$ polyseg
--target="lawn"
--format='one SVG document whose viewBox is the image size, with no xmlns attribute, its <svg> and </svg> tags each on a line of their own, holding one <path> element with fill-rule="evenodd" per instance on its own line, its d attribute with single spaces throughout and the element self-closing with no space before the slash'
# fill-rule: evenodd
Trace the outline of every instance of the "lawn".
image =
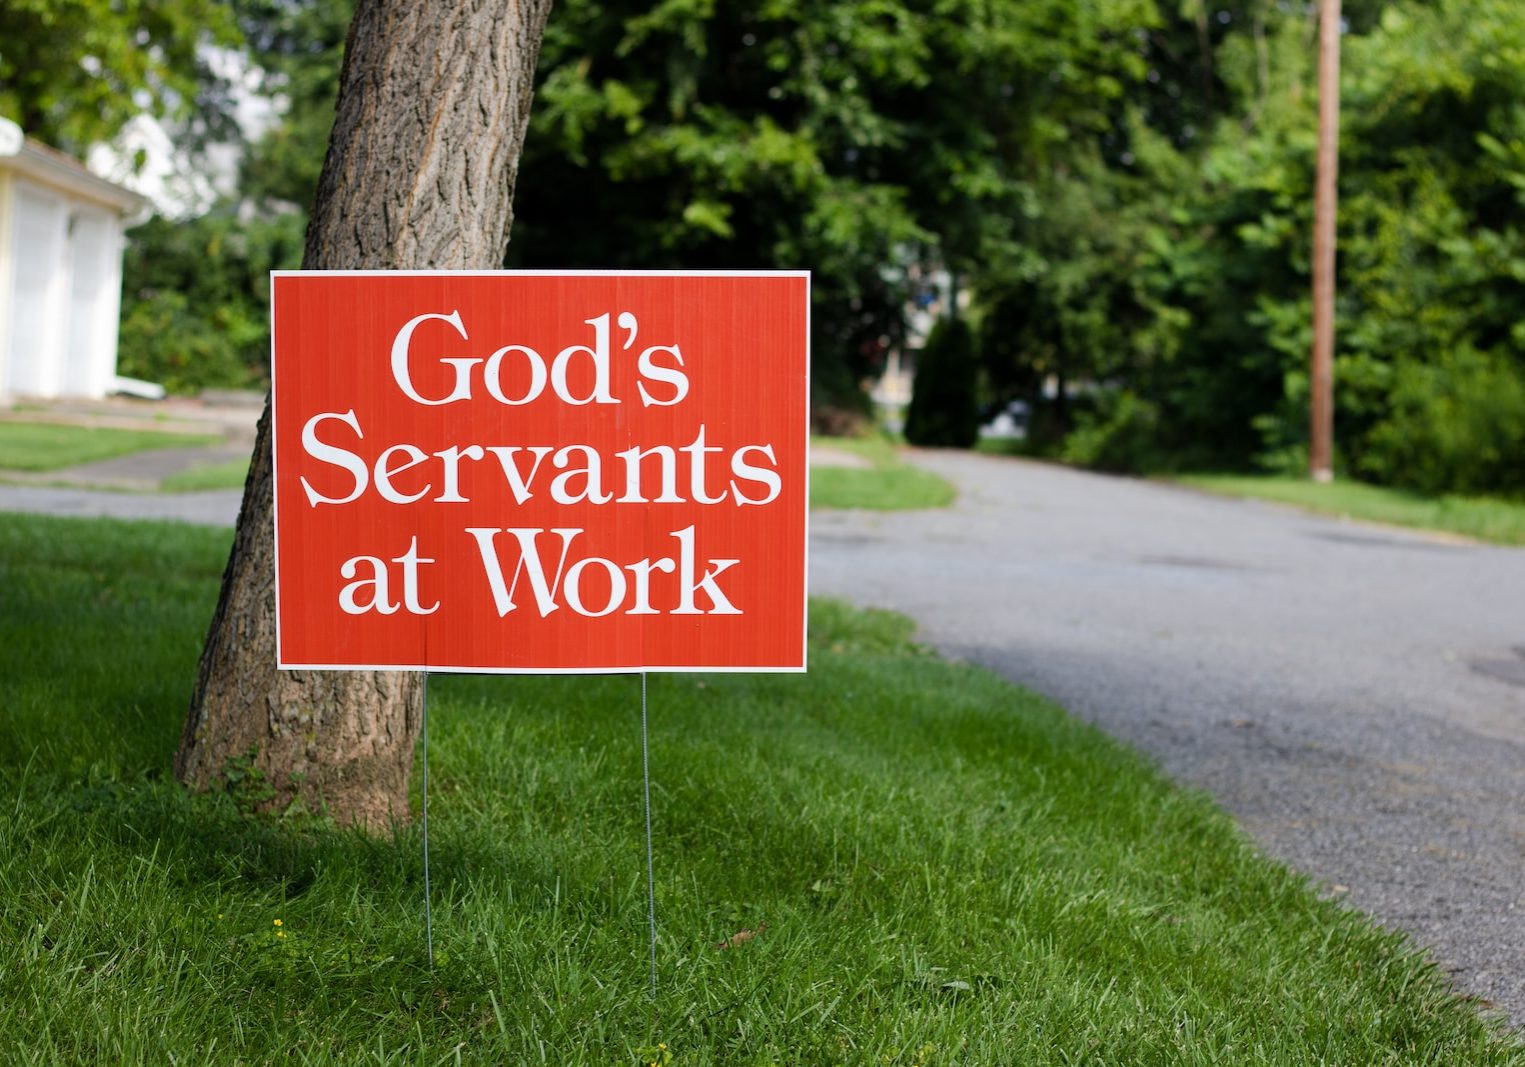
<svg viewBox="0 0 1525 1067">
<path fill-rule="evenodd" d="M 161 491 L 184 492 L 223 489 L 242 489 L 246 481 L 250 462 L 248 458 L 241 458 L 220 463 L 196 466 L 169 476 L 160 482 Z"/>
<path fill-rule="evenodd" d="M 0 470 L 39 472 L 57 470 L 152 449 L 179 447 L 196 447 L 220 443 L 221 437 L 141 430 L 128 430 L 26 422 L 0 422 Z"/>
<path fill-rule="evenodd" d="M 1266 500 L 1342 517 L 1433 530 L 1508 545 L 1525 545 L 1525 502 L 1453 495 L 1429 496 L 1341 479 L 1327 484 L 1318 484 L 1304 478 L 1232 475 L 1196 474 L 1174 477 L 1181 484 L 1233 496 Z"/>
<path fill-rule="evenodd" d="M 810 502 L 812 507 L 887 510 L 903 510 L 946 506 L 954 500 L 955 492 L 951 484 L 934 474 L 914 467 L 904 461 L 890 442 L 880 438 L 840 438 L 818 437 L 812 443 L 859 456 L 872 465 L 866 468 L 813 465 L 810 472 Z"/>
<path fill-rule="evenodd" d="M 0 1063 L 304 1062 L 583 1064 L 1525 1064 L 1525 1050 L 1482 1021 L 1425 959 L 1261 856 L 1206 798 L 1175 788 L 1135 754 L 1045 702 L 980 670 L 942 661 L 910 642 L 906 619 L 815 603 L 809 675 L 654 676 L 649 694 L 660 950 L 658 995 L 648 996 L 638 683 L 633 677 L 441 678 L 431 684 L 431 834 L 436 966 L 425 963 L 418 828 L 376 840 L 304 820 L 248 816 L 235 794 L 189 799 L 166 776 L 230 535 L 197 527 L 0 516 L 0 965 Z"/>
</svg>

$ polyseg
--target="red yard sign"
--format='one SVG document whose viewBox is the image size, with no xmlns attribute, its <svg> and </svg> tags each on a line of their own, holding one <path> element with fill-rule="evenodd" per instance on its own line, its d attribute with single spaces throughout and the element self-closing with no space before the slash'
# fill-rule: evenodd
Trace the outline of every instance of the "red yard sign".
<svg viewBox="0 0 1525 1067">
<path fill-rule="evenodd" d="M 804 272 L 636 273 L 589 272 L 383 273 L 277 272 L 272 279 L 276 581 L 279 666 L 296 669 L 423 669 L 514 673 L 661 670 L 803 670 L 805 627 L 809 277 Z"/>
</svg>

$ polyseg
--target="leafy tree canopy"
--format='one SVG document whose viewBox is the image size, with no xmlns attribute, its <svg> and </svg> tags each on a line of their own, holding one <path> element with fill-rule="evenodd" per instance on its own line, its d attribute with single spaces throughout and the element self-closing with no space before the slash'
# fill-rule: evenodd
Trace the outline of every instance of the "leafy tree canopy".
<svg viewBox="0 0 1525 1067">
<path fill-rule="evenodd" d="M 1034 187 L 1037 205 L 1017 232 L 1027 257 L 981 277 L 988 384 L 1003 395 L 1026 395 L 1047 409 L 1048 446 L 1073 460 L 1128 467 L 1205 466 L 1300 470 L 1305 467 L 1310 330 L 1309 267 L 1316 118 L 1316 24 L 1304 10 L 1254 1 L 1205 9 L 1190 3 L 1149 33 L 1149 73 L 1118 109 L 1116 126 L 1093 153 L 1079 147 Z M 1431 490 L 1525 492 L 1525 322 L 1525 52 L 1525 8 L 1508 0 L 1352 3 L 1344 43 L 1336 373 L 1337 443 L 1346 473 Z"/>
<path fill-rule="evenodd" d="M 519 176 L 511 266 L 800 267 L 814 270 L 816 400 L 851 407 L 890 346 L 904 344 L 903 312 L 928 268 L 949 268 L 975 297 L 970 320 L 980 357 L 982 401 L 1021 397 L 1033 404 L 1033 448 L 1111 466 L 1301 467 L 1305 454 L 1317 26 L 1310 7 L 1256 0 L 804 0 L 566 1 L 557 7 L 544 43 L 535 111 Z M 1512 0 L 1345 0 L 1337 377 L 1337 447 L 1346 472 L 1415 487 L 1525 492 L 1525 327 L 1525 7 Z M 156 231 L 154 249 L 205 248 L 236 255 L 203 272 L 242 293 L 235 322 L 260 322 L 259 260 L 288 250 L 322 163 L 350 0 L 238 0 L 231 9 L 284 119 L 247 152 L 240 209 L 224 204 L 185 242 Z M 22 0 L 0 18 L 41 10 L 89 8 Z M 166 305 L 141 321 L 149 334 L 179 313 Z M 196 329 L 197 343 L 218 344 L 216 323 Z"/>
<path fill-rule="evenodd" d="M 145 113 L 174 122 L 192 142 L 228 137 L 232 130 L 227 84 L 211 70 L 206 47 L 238 45 L 237 28 L 227 6 L 214 0 L 7 0 L 0 8 L 0 112 L 18 123 L 26 133 L 77 155 L 94 143 L 110 140 L 132 117 Z"/>
<path fill-rule="evenodd" d="M 539 266 L 692 267 L 809 265 L 816 274 L 816 381 L 830 399 L 850 398 L 888 344 L 897 341 L 911 263 L 941 263 L 967 271 L 993 256 L 1017 254 L 1013 224 L 1032 208 L 1031 161 L 1064 151 L 1068 139 L 1105 130 L 1109 108 L 1144 71 L 1136 31 L 1156 18 L 1149 0 L 978 2 L 971 0 L 873 0 L 735 3 L 671 0 L 657 5 L 571 0 L 558 8 L 543 48 L 544 79 L 520 176 L 513 263 Z"/>
<path fill-rule="evenodd" d="M 283 118 L 250 146 L 241 167 L 241 195 L 257 205 L 307 211 L 315 193 L 333 120 L 347 30 L 353 11 L 353 0 L 236 0 L 235 8 L 253 63 L 264 73 L 264 91 L 279 101 Z"/>
<path fill-rule="evenodd" d="M 124 372 L 158 382 L 175 391 L 192 392 L 202 387 L 252 387 L 264 383 L 268 357 L 269 270 L 300 266 L 304 232 L 332 124 L 346 32 L 353 9 L 352 0 L 237 0 L 233 11 L 252 64 L 263 74 L 263 90 L 279 104 L 280 120 L 245 147 L 237 196 L 196 218 L 177 222 L 154 218 L 132 232 L 124 269 L 124 298 L 119 359 Z"/>
</svg>

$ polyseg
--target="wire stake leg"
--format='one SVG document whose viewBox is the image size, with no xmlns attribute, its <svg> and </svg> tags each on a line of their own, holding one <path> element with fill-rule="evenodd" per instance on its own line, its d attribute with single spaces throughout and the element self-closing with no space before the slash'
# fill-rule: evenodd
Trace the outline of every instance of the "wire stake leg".
<svg viewBox="0 0 1525 1067">
<path fill-rule="evenodd" d="M 428 682 L 429 674 L 426 669 L 422 674 L 422 721 L 421 725 L 422 741 L 422 824 L 424 891 L 424 907 L 426 930 L 427 957 L 430 968 L 434 966 L 430 882 L 428 820 Z"/>
<path fill-rule="evenodd" d="M 643 671 L 641 675 L 641 731 L 646 853 L 648 892 L 649 945 L 650 963 L 650 994 L 655 999 L 657 992 L 657 965 L 656 950 L 657 932 L 655 902 L 652 836 L 652 817 L 649 764 L 649 747 L 647 721 L 647 674 Z"/>
</svg>

